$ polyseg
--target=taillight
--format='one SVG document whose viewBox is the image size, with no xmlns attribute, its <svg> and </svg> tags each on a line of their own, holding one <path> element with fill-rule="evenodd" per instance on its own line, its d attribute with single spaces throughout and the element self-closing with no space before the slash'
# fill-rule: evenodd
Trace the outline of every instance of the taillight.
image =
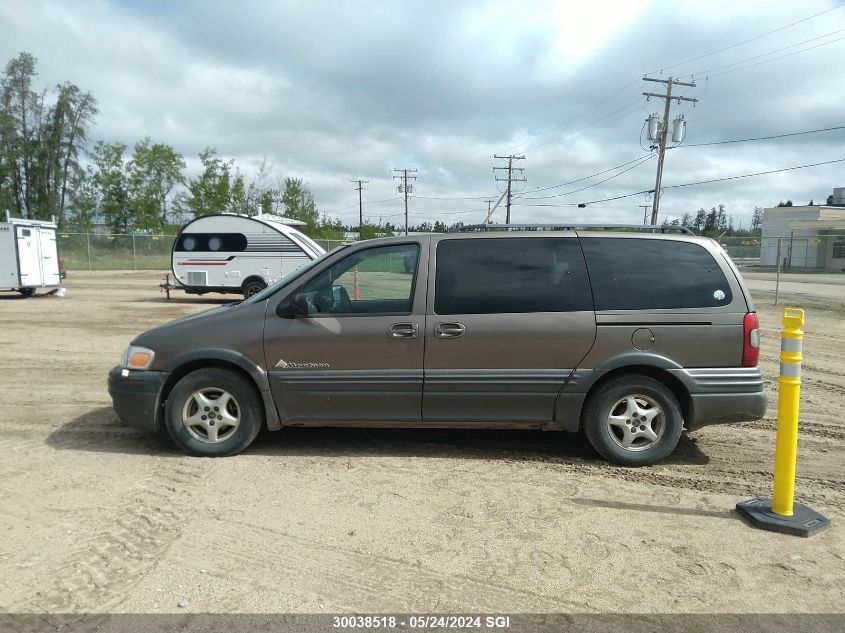
<svg viewBox="0 0 845 633">
<path fill-rule="evenodd" d="M 743 326 L 743 349 L 742 366 L 749 367 L 757 367 L 759 359 L 760 339 L 759 321 L 756 311 L 745 314 Z"/>
</svg>

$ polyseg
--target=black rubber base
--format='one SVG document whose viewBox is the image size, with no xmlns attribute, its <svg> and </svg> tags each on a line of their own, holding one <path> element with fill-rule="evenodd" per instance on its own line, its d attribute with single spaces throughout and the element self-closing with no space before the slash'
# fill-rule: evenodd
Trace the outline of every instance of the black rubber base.
<svg viewBox="0 0 845 633">
<path fill-rule="evenodd" d="M 772 503 L 770 499 L 757 498 L 735 504 L 738 513 L 747 519 L 756 527 L 767 530 L 804 537 L 809 537 L 827 529 L 830 525 L 829 519 L 800 503 L 793 503 L 793 515 L 789 517 L 783 516 L 772 512 Z"/>
</svg>

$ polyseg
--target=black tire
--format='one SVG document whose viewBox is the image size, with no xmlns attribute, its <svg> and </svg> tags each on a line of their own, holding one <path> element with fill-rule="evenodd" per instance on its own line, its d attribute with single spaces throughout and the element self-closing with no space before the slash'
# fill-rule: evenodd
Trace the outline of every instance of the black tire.
<svg viewBox="0 0 845 633">
<path fill-rule="evenodd" d="M 252 443 L 265 423 L 264 409 L 260 394 L 252 383 L 231 370 L 211 367 L 194 371 L 184 377 L 174 386 L 167 399 L 165 407 L 165 425 L 170 436 L 187 454 L 199 456 L 218 457 L 234 455 L 242 451 Z M 220 416 L 217 428 L 225 435 L 214 443 L 201 439 L 209 430 L 194 426 L 190 432 L 183 422 L 183 413 L 197 407 L 194 395 L 199 392 L 206 394 L 217 392 L 231 394 L 240 423 L 233 429 Z M 225 430 L 231 431 L 227 437 Z"/>
<path fill-rule="evenodd" d="M 242 291 L 244 299 L 248 299 L 262 290 L 268 286 L 263 280 L 251 280 L 243 285 Z"/>
<path fill-rule="evenodd" d="M 670 389 L 658 380 L 642 375 L 625 375 L 612 379 L 602 385 L 591 395 L 586 407 L 584 417 L 584 429 L 588 439 L 597 452 L 610 462 L 626 466 L 642 466 L 655 463 L 669 455 L 677 445 L 683 428 L 683 417 L 676 398 Z M 627 403 L 627 397 L 634 397 L 640 415 L 657 405 L 661 410 L 649 423 L 640 417 L 641 425 L 628 423 L 629 419 L 637 422 Z M 613 413 L 615 419 L 626 418 L 623 422 L 629 429 L 624 431 L 622 425 L 610 425 L 609 419 Z M 646 424 L 658 439 L 654 440 L 645 436 Z M 622 445 L 628 437 L 635 437 L 632 445 L 627 448 Z M 660 424 L 660 431 L 654 430 Z M 625 405 L 625 411 L 620 410 Z"/>
<path fill-rule="evenodd" d="M 33 296 L 35 292 L 35 289 L 30 287 L 25 287 L 27 288 L 20 288 L 19 291 L 20 293 L 24 298 Z"/>
</svg>

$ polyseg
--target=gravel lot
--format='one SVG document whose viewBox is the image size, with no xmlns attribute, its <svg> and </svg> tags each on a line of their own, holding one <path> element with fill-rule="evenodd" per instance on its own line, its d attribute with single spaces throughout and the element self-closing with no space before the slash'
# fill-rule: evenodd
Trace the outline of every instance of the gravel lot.
<svg viewBox="0 0 845 633">
<path fill-rule="evenodd" d="M 112 414 L 105 377 L 134 335 L 157 324 L 214 305 L 220 300 L 179 295 L 167 303 L 156 287 L 163 272 L 71 272 L 65 298 L 0 295 L 0 380 L 4 413 L 0 426 L 0 611 L 15 612 L 505 612 L 844 612 L 845 591 L 845 275 L 793 275 L 781 283 L 781 298 L 807 307 L 797 498 L 832 518 L 834 527 L 811 540 L 782 536 L 749 528 L 733 511 L 735 502 L 771 492 L 780 307 L 772 305 L 773 276 L 749 274 L 764 332 L 761 363 L 770 395 L 770 415 L 760 423 L 708 428 L 682 438 L 678 450 L 664 464 L 642 469 L 615 468 L 599 460 L 581 436 L 538 432 L 293 429 L 263 434 L 243 456 L 216 460 L 184 457 L 167 439 L 122 426 Z"/>
</svg>

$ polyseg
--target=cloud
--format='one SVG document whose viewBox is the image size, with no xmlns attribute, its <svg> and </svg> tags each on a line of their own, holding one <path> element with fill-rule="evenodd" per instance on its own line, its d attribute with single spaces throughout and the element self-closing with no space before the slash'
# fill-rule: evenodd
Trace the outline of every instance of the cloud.
<svg viewBox="0 0 845 633">
<path fill-rule="evenodd" d="M 570 181 L 644 155 L 639 132 L 647 114 L 662 109 L 662 100 L 644 101 L 641 92 L 662 87 L 641 82 L 642 73 L 692 75 L 697 85 L 680 93 L 700 99 L 696 106 L 672 104 L 672 113 L 687 117 L 689 144 L 842 125 L 843 86 L 839 70 L 844 41 L 788 55 L 844 36 L 845 10 L 837 9 L 735 47 L 730 46 L 836 6 L 824 1 L 797 3 L 602 2 L 585 5 L 554 1 L 466 3 L 326 2 L 76 2 L 43 1 L 0 5 L 0 55 L 5 61 L 24 49 L 38 56 L 41 86 L 69 80 L 94 93 L 102 109 L 90 137 L 132 144 L 147 135 L 191 158 L 208 145 L 249 173 L 266 157 L 277 176 L 297 176 L 309 181 L 320 207 L 353 222 L 357 215 L 357 196 L 348 178 L 368 178 L 366 214 L 399 220 L 404 212 L 391 176 L 393 166 L 420 169 L 410 220 L 481 221 L 486 211 L 485 198 L 498 199 L 492 154 L 522 152 L 528 189 Z M 754 143 L 677 149 L 668 154 L 663 184 L 669 185 L 841 158 L 843 131 Z M 666 190 L 662 213 L 674 216 L 723 203 L 746 224 L 755 205 L 767 206 L 787 197 L 799 202 L 824 200 L 834 186 L 845 185 L 840 164 L 743 180 Z M 513 206 L 515 221 L 638 221 L 645 195 L 586 207 Z M 583 192 L 539 202 L 565 203 L 614 197 L 654 187 L 654 160 Z M 783 59 L 751 67 L 777 48 Z M 613 173 L 551 192 L 562 193 L 602 179 Z"/>
</svg>

